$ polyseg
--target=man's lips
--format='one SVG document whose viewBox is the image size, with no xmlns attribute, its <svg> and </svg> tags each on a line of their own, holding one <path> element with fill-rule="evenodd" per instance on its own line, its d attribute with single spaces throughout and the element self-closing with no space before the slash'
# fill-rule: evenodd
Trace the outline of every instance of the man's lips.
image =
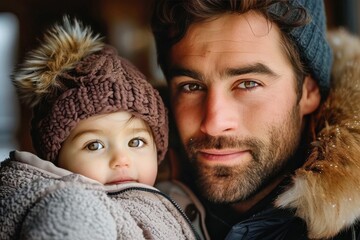
<svg viewBox="0 0 360 240">
<path fill-rule="evenodd" d="M 199 158 L 206 161 L 227 161 L 243 158 L 250 153 L 248 150 L 228 149 L 220 149 L 222 150 L 214 149 L 204 149 L 198 151 L 198 158 Z"/>
</svg>

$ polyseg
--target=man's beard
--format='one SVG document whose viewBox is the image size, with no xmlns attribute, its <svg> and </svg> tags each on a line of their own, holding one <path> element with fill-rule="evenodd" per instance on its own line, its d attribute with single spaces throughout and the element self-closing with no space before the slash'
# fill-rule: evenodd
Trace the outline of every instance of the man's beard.
<svg viewBox="0 0 360 240">
<path fill-rule="evenodd" d="M 268 126 L 267 139 L 245 138 L 241 139 L 237 137 L 224 136 L 214 137 L 207 135 L 197 138 L 193 138 L 187 143 L 185 148 L 195 172 L 195 177 L 197 186 L 201 194 L 207 199 L 215 203 L 233 203 L 246 200 L 253 196 L 258 192 L 285 169 L 288 161 L 295 152 L 300 142 L 301 130 L 298 105 L 289 112 L 285 121 L 277 125 Z M 210 165 L 201 161 L 196 160 L 198 150 L 203 149 L 223 149 L 225 148 L 236 148 L 249 150 L 252 159 L 245 164 L 241 164 L 232 166 L 218 165 Z"/>
</svg>

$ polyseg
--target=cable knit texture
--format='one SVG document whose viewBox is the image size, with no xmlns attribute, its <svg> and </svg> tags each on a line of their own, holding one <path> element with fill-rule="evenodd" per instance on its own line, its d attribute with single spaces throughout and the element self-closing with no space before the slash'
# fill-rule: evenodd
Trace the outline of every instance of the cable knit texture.
<svg viewBox="0 0 360 240">
<path fill-rule="evenodd" d="M 39 162 L 45 162 L 30 153 L 16 152 L 13 158 L 2 163 L 0 170 L 0 239 L 4 240 L 11 239 L 162 239 L 166 240 L 173 239 L 196 239 L 193 231 L 189 224 L 174 204 L 162 195 L 154 188 L 142 184 L 134 183 L 106 186 L 102 185 L 84 177 L 56 167 L 51 163 L 45 167 L 40 167 Z"/>
</svg>

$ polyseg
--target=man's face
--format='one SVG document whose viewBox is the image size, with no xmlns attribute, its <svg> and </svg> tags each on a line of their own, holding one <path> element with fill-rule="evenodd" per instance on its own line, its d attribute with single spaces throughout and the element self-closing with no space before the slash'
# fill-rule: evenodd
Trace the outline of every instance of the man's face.
<svg viewBox="0 0 360 240">
<path fill-rule="evenodd" d="M 305 98 L 297 102 L 296 83 L 292 67 L 284 52 L 280 43 L 280 35 L 278 27 L 267 22 L 264 17 L 253 12 L 240 15 L 230 14 L 223 15 L 212 21 L 196 23 L 191 26 L 183 39 L 172 47 L 170 54 L 170 81 L 172 108 L 182 143 L 196 172 L 198 186 L 203 195 L 211 201 L 225 203 L 245 200 L 258 191 L 262 184 L 279 173 L 299 145 L 303 115 L 310 112 Z M 304 97 L 308 96 L 305 89 Z"/>
</svg>

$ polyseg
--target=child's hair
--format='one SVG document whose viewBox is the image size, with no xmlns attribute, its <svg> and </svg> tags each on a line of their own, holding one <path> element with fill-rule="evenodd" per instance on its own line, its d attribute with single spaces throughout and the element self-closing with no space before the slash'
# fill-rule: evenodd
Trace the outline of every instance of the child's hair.
<svg viewBox="0 0 360 240">
<path fill-rule="evenodd" d="M 43 41 L 36 50 L 29 52 L 24 62 L 12 77 L 20 98 L 24 100 L 33 110 L 33 115 L 31 123 L 31 135 L 34 148 L 39 156 L 55 163 L 62 144 L 79 121 L 95 115 L 120 111 L 128 111 L 136 117 L 143 119 L 150 127 L 156 144 L 159 162 L 163 159 L 167 149 L 168 141 L 168 127 L 167 112 L 157 90 L 154 89 L 141 72 L 127 60 L 119 56 L 114 48 L 105 44 L 99 36 L 93 34 L 90 28 L 84 26 L 76 19 L 71 21 L 68 17 L 64 17 L 62 24 L 56 24 L 46 33 Z"/>
</svg>

